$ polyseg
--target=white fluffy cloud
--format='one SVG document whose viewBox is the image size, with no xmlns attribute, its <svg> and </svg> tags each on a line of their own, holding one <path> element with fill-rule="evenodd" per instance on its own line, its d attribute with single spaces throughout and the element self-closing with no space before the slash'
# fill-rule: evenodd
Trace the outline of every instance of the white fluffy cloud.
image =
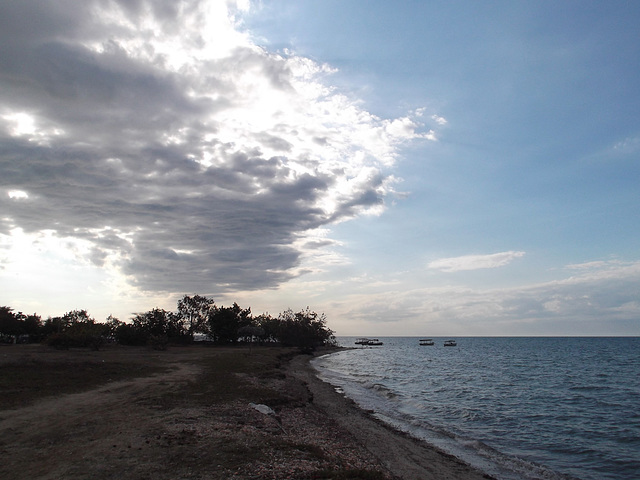
<svg viewBox="0 0 640 480">
<path fill-rule="evenodd" d="M 380 213 L 395 181 L 389 171 L 403 143 L 419 138 L 435 139 L 433 131 L 423 132 L 418 113 L 395 119 L 381 119 L 362 109 L 358 101 L 336 91 L 326 82 L 332 68 L 288 52 L 275 54 L 256 45 L 239 28 L 239 3 L 216 1 L 59 1 L 43 2 L 26 0 L 0 5 L 0 173 L 0 211 L 0 232 L 6 244 L 16 230 L 32 236 L 41 232 L 87 245 L 82 261 L 119 270 L 133 286 L 149 291 L 217 293 L 230 289 L 271 288 L 296 275 L 302 256 L 320 243 L 302 240 L 327 225 L 365 214 Z"/>
<path fill-rule="evenodd" d="M 480 255 L 468 255 L 456 257 L 443 258 L 432 261 L 428 264 L 428 268 L 448 272 L 452 272 L 502 267 L 512 262 L 512 261 L 525 255 L 525 252 L 519 251 L 509 251 L 492 254 Z"/>
</svg>

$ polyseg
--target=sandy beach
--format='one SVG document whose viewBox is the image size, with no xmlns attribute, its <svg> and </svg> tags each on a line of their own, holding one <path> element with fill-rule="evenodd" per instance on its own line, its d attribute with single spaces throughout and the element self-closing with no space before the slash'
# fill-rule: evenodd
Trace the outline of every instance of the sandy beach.
<svg viewBox="0 0 640 480">
<path fill-rule="evenodd" d="M 480 479 L 488 477 L 456 459 L 383 424 L 318 379 L 309 363 L 310 357 L 289 350 L 269 348 L 174 347 L 163 353 L 145 349 L 114 348 L 99 352 L 83 351 L 57 351 L 38 346 L 16 346 L 0 348 L 0 386 L 4 394 L 0 404 L 0 478 L 5 479 L 273 479 Z M 56 375 L 73 380 L 65 382 L 52 380 Z"/>
</svg>

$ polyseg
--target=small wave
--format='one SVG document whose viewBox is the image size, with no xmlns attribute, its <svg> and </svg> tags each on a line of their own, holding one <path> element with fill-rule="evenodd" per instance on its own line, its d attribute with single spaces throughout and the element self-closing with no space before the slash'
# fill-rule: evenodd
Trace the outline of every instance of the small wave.
<svg viewBox="0 0 640 480">
<path fill-rule="evenodd" d="M 417 422 L 409 417 L 392 416 L 376 413 L 377 417 L 394 427 L 431 444 L 494 477 L 503 480 L 578 480 L 569 476 L 559 474 L 544 466 L 511 455 L 507 455 L 485 443 L 479 440 L 468 438 L 443 427 L 430 424 L 424 421 Z"/>
<path fill-rule="evenodd" d="M 379 393 L 383 395 L 387 398 L 392 399 L 399 397 L 399 395 L 384 385 L 379 383 L 369 383 L 364 386 Z"/>
<path fill-rule="evenodd" d="M 385 338 L 385 348 L 374 355 L 367 351 L 346 351 L 324 363 L 332 373 L 330 383 L 341 386 L 348 396 L 364 408 L 391 419 L 390 423 L 449 452 L 472 463 L 488 473 L 499 471 L 512 472 L 493 476 L 502 479 L 563 479 L 570 478 L 554 473 L 551 469 L 590 480 L 603 478 L 602 471 L 613 480 L 634 480 L 639 477 L 631 473 L 628 464 L 637 453 L 640 424 L 636 406 L 640 397 L 640 378 L 637 374 L 639 339 L 531 338 L 467 338 L 459 343 L 465 347 L 453 356 L 449 351 L 419 349 L 416 338 Z M 549 471 L 537 464 L 549 465 Z"/>
<path fill-rule="evenodd" d="M 574 391 L 598 391 L 609 390 L 609 386 L 588 385 L 583 385 L 581 386 L 575 386 L 569 387 L 569 390 Z"/>
</svg>

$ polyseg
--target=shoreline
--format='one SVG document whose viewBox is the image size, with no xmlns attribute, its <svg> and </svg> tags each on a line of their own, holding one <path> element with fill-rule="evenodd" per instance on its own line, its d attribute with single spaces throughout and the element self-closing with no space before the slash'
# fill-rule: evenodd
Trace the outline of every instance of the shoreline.
<svg viewBox="0 0 640 480">
<path fill-rule="evenodd" d="M 173 347 L 163 353 L 143 348 L 112 348 L 97 352 L 85 350 L 58 351 L 42 347 L 11 346 L 0 354 L 0 384 L 10 395 L 0 399 L 0 452 L 4 455 L 0 467 L 1 478 L 122 480 L 190 478 L 204 480 L 298 480 L 319 479 L 416 480 L 445 479 L 476 480 L 492 478 L 462 461 L 385 424 L 357 406 L 317 376 L 308 356 L 290 349 L 274 348 L 248 350 L 241 348 Z M 255 407 L 269 407 L 267 414 Z"/>
<path fill-rule="evenodd" d="M 369 451 L 394 478 L 405 480 L 426 480 L 430 479 L 455 480 L 485 480 L 494 478 L 430 444 L 397 429 L 372 416 L 350 399 L 337 392 L 333 386 L 319 378 L 316 371 L 310 363 L 313 357 L 299 355 L 292 358 L 287 368 L 287 373 L 305 383 L 313 397 L 312 404 L 328 417 L 352 435 L 354 439 Z M 315 356 L 332 353 L 323 351 Z"/>
</svg>

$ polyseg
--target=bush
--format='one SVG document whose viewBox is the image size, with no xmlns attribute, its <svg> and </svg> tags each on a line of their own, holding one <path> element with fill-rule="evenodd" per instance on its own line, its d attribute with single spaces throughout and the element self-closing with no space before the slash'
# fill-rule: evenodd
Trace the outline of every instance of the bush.
<svg viewBox="0 0 640 480">
<path fill-rule="evenodd" d="M 133 325 L 124 323 L 122 323 L 115 328 L 114 336 L 117 342 L 122 345 L 137 346 L 146 345 L 150 336 L 143 330 L 138 328 Z"/>
<path fill-rule="evenodd" d="M 50 335 L 45 339 L 44 344 L 53 347 L 60 350 L 66 350 L 73 346 L 77 346 L 75 340 L 69 335 L 65 333 L 55 333 Z"/>
<path fill-rule="evenodd" d="M 149 345 L 155 350 L 159 350 L 163 351 L 167 349 L 169 341 L 169 337 L 165 335 L 151 335 L 149 339 Z"/>
<path fill-rule="evenodd" d="M 45 345 L 53 347 L 57 349 L 65 350 L 71 348 L 90 348 L 97 351 L 106 343 L 106 339 L 104 336 L 97 334 L 93 334 L 70 332 L 63 332 L 49 335 L 44 341 Z"/>
</svg>

